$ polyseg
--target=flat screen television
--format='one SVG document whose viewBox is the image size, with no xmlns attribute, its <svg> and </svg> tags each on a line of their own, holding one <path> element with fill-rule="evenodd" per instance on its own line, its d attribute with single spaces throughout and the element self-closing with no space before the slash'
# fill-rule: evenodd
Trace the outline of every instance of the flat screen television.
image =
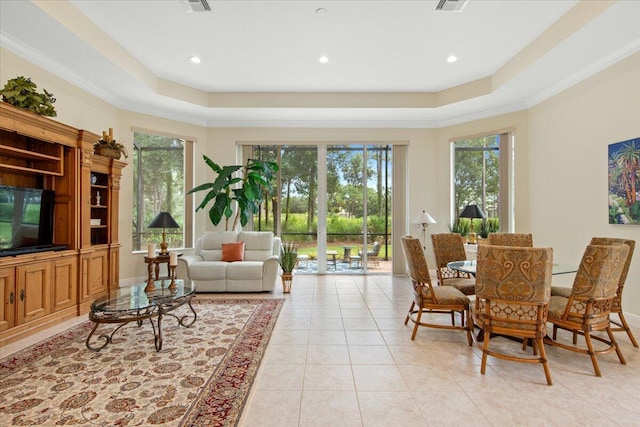
<svg viewBox="0 0 640 427">
<path fill-rule="evenodd" d="M 53 245 L 54 191 L 31 188 L 24 188 L 0 185 L 0 256 L 12 256 L 25 253 L 64 249 L 66 247 L 59 245 Z"/>
</svg>

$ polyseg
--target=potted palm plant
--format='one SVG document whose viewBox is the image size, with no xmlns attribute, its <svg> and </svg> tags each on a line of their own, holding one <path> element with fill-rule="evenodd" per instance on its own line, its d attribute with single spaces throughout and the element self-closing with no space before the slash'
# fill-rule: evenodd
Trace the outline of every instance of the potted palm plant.
<svg viewBox="0 0 640 427">
<path fill-rule="evenodd" d="M 498 218 L 489 218 L 487 219 L 482 219 L 480 225 L 478 235 L 482 238 L 487 238 L 490 233 L 496 233 L 500 232 L 500 224 Z"/>
<path fill-rule="evenodd" d="M 293 278 L 293 271 L 297 263 L 298 251 L 297 245 L 292 242 L 282 242 L 279 263 L 283 272 L 281 276 L 283 287 L 283 293 L 289 293 L 291 290 Z"/>
</svg>

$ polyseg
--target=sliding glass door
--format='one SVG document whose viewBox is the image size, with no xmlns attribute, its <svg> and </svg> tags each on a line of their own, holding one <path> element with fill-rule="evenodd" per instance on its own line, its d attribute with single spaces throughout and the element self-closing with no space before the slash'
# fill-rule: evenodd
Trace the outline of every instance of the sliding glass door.
<svg viewBox="0 0 640 427">
<path fill-rule="evenodd" d="M 255 146 L 252 155 L 263 160 L 277 161 L 280 166 L 277 190 L 254 221 L 254 229 L 272 230 L 284 240 L 297 243 L 299 250 L 298 273 L 344 273 L 391 272 L 391 145 L 344 144 L 340 145 L 305 145 Z"/>
</svg>

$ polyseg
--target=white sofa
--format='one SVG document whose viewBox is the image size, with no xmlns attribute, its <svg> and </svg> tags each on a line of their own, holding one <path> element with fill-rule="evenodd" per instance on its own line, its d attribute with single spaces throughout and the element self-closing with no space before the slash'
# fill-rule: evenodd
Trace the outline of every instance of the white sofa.
<svg viewBox="0 0 640 427">
<path fill-rule="evenodd" d="M 206 232 L 197 240 L 194 255 L 185 255 L 179 258 L 179 262 L 185 264 L 188 278 L 196 282 L 198 292 L 254 292 L 273 291 L 280 269 L 278 262 L 281 242 L 279 237 L 274 237 L 272 232 L 256 232 L 246 231 L 234 232 L 227 231 L 223 232 Z M 244 242 L 244 260 L 230 262 L 222 261 L 222 243 Z"/>
</svg>

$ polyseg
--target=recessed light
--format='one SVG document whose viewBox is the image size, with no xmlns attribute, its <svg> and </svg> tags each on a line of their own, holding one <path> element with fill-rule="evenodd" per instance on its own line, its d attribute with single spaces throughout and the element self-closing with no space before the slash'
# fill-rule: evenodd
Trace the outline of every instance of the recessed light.
<svg viewBox="0 0 640 427">
<path fill-rule="evenodd" d="M 325 55 L 324 55 L 320 57 L 319 60 L 320 63 L 325 64 L 329 62 L 329 58 Z"/>
<path fill-rule="evenodd" d="M 456 62 L 458 58 L 457 57 L 456 55 L 449 55 L 446 60 L 448 63 L 452 63 Z"/>
<path fill-rule="evenodd" d="M 201 63 L 201 59 L 197 56 L 192 56 L 191 55 L 190 60 L 193 64 L 199 64 Z"/>
<path fill-rule="evenodd" d="M 319 8 L 315 10 L 316 14 L 326 14 L 327 12 L 328 11 L 324 8 Z"/>
</svg>

